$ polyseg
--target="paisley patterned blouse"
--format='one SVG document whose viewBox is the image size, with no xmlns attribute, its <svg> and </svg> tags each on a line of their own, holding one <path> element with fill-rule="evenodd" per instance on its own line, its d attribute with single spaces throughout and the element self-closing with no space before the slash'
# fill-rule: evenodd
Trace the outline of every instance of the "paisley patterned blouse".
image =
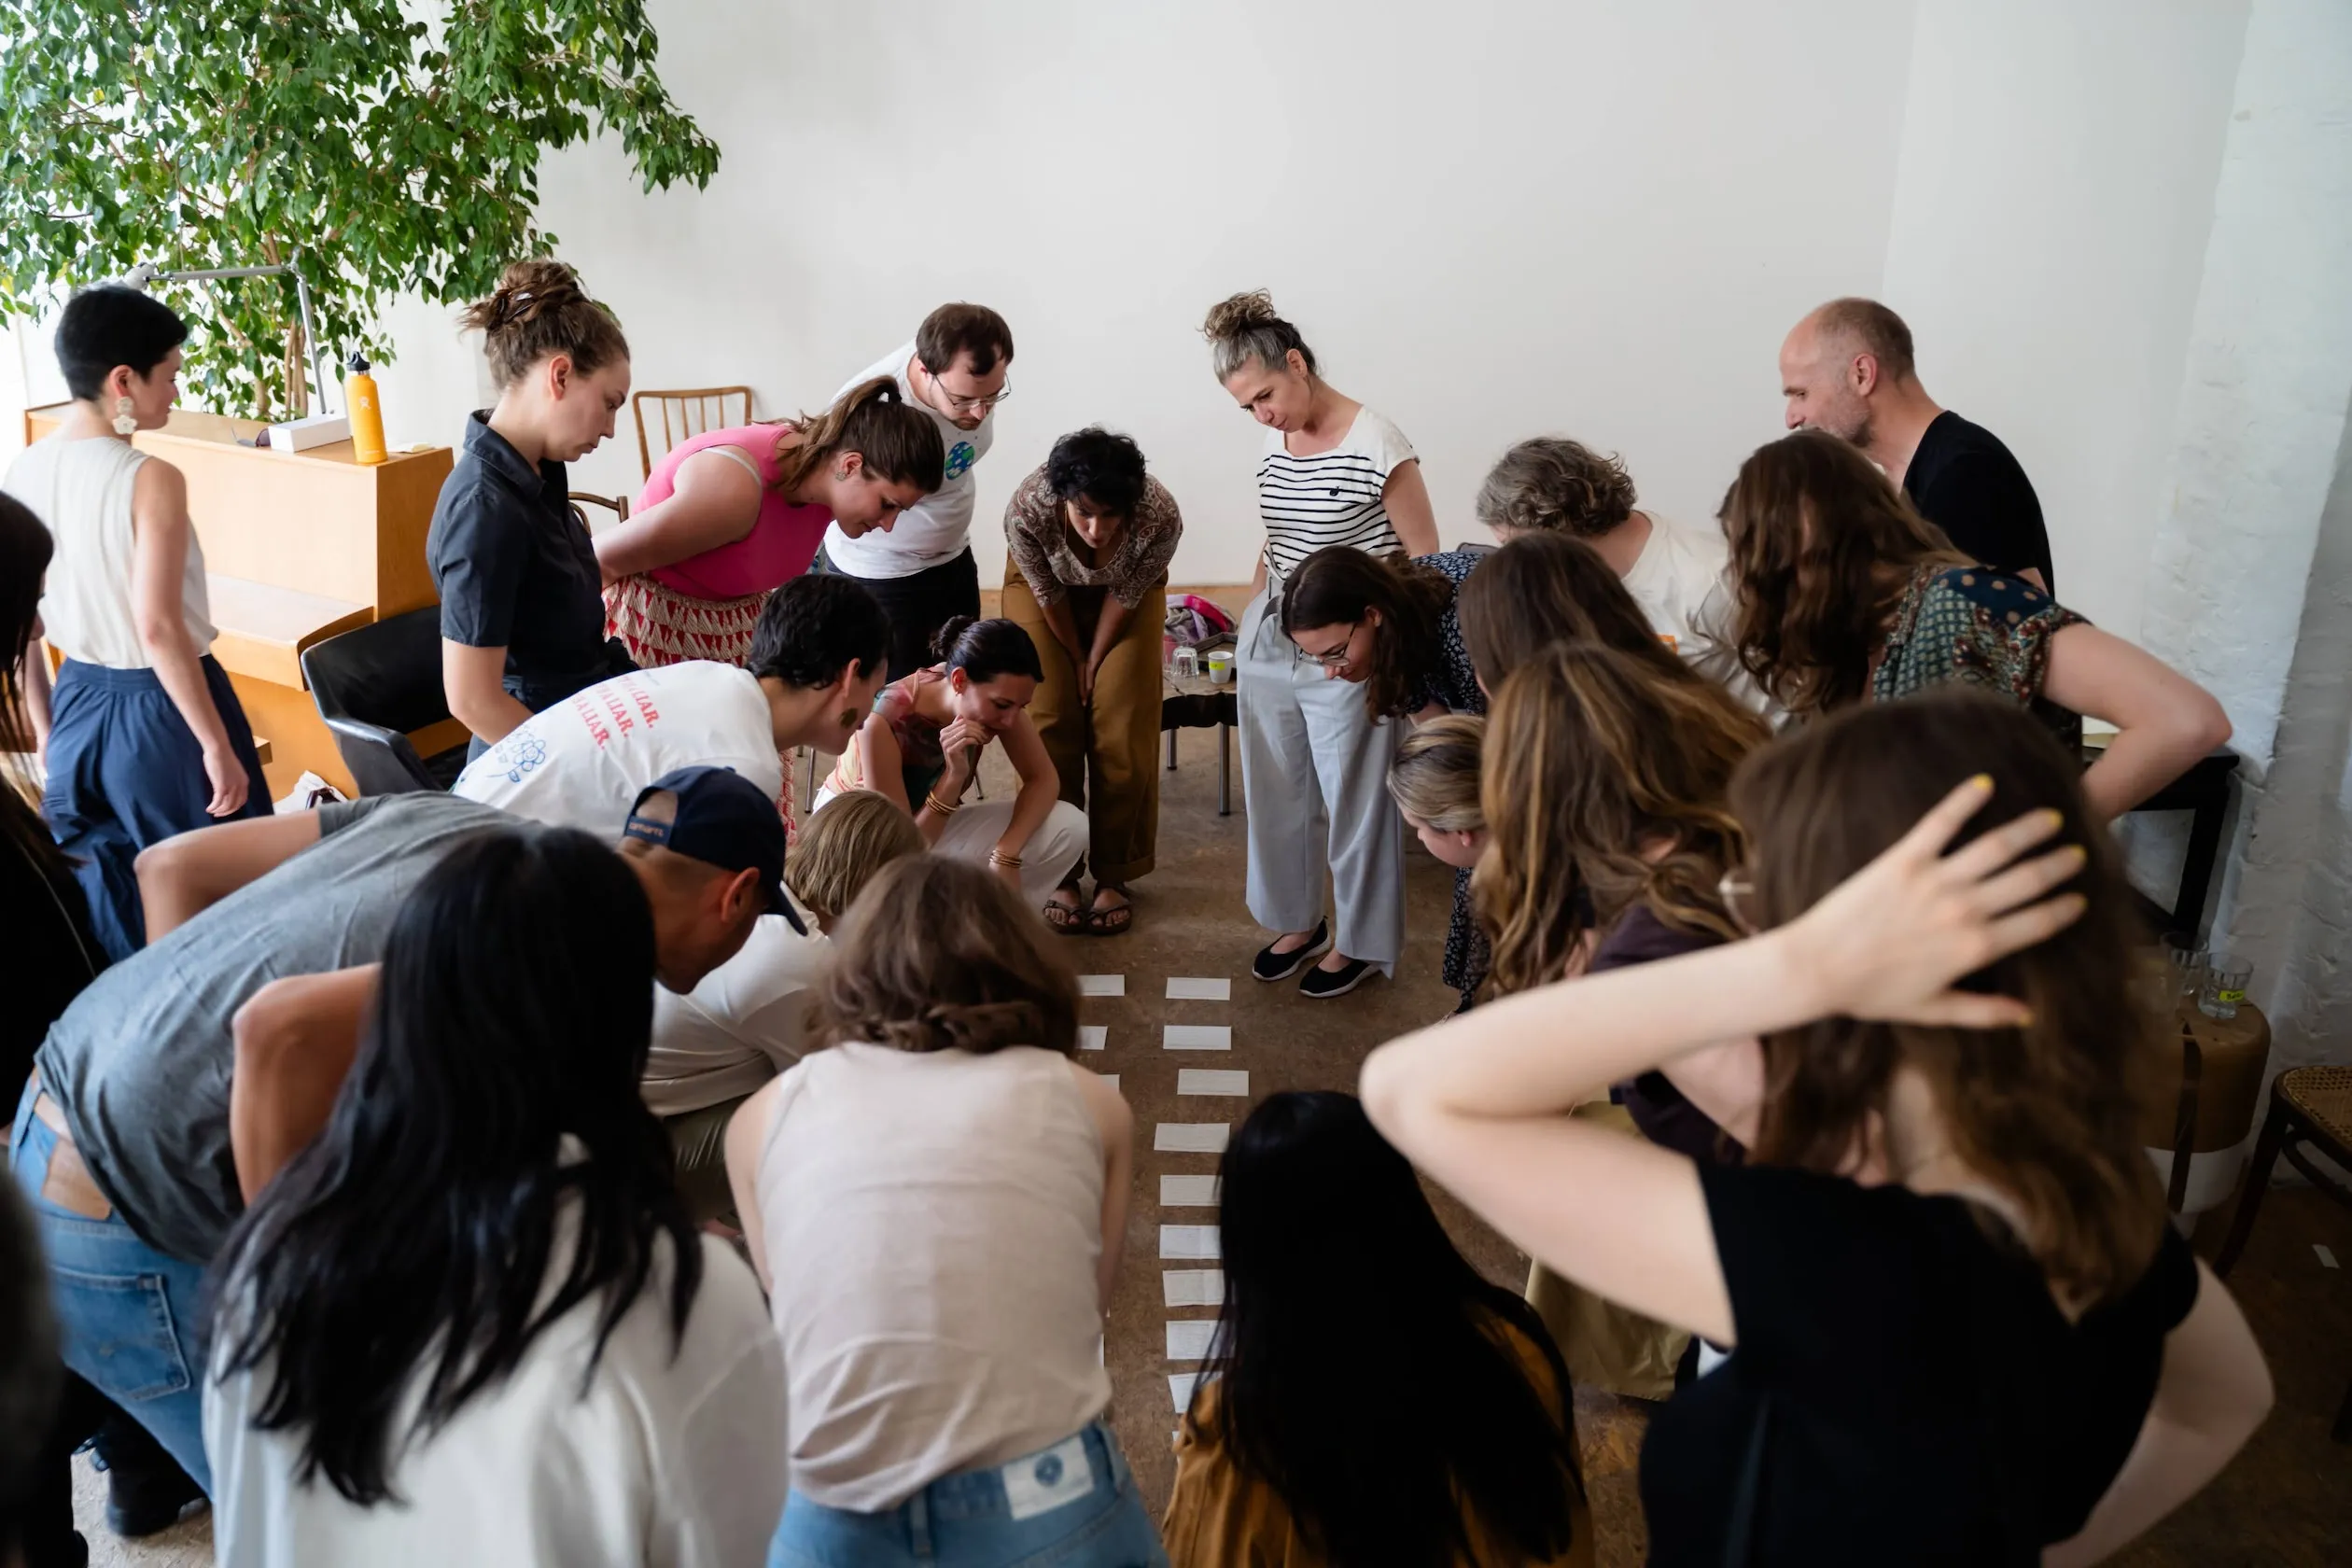
<svg viewBox="0 0 2352 1568">
<path fill-rule="evenodd" d="M 2089 623 L 2023 580 L 1982 567 L 1927 563 L 1915 571 L 1872 665 L 1869 700 L 1891 701 L 1956 681 L 1983 687 L 2030 708 L 2062 733 L 2079 727 L 2079 719 L 2042 697 L 2051 638 L 2070 625 Z"/>
</svg>

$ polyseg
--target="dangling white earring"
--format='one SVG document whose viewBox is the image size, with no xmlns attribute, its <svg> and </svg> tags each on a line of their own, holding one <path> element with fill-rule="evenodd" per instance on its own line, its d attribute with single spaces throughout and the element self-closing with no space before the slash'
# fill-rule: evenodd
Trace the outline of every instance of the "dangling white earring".
<svg viewBox="0 0 2352 1568">
<path fill-rule="evenodd" d="M 127 437 L 133 435 L 138 427 L 133 402 L 126 396 L 117 398 L 116 412 L 112 423 L 114 430 L 119 434 Z"/>
</svg>

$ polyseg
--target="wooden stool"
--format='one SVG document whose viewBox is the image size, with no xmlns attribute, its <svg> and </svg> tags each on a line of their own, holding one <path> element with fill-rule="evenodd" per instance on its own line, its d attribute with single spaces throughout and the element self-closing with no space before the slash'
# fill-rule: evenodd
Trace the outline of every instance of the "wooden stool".
<svg viewBox="0 0 2352 1568">
<path fill-rule="evenodd" d="M 2281 1072 L 2273 1084 L 2269 1107 L 2232 1226 L 2213 1266 L 2216 1276 L 2226 1276 L 2244 1248 L 2280 1153 L 2317 1188 L 2352 1206 L 2352 1193 L 2312 1163 L 2300 1145 L 2314 1144 L 2340 1166 L 2352 1169 L 2352 1066 L 2311 1066 Z M 2348 1389 L 2331 1433 L 2337 1442 L 2352 1442 L 2352 1389 Z"/>
<path fill-rule="evenodd" d="M 2217 1155 L 2242 1146 L 2254 1121 L 2261 1083 L 2272 1039 L 2267 1017 L 2253 1004 L 2241 1002 L 2235 1018 L 2221 1021 L 2202 1014 L 2192 997 L 2178 997 L 2174 1010 L 2178 1047 L 2177 1087 L 2167 1094 L 2161 1090 L 2145 1140 L 2149 1148 L 2172 1152 L 2166 1200 L 2174 1213 L 2185 1211 L 2190 1199 L 2189 1183 L 2196 1155 Z M 2214 1207 L 2228 1197 L 2227 1183 L 2199 1207 Z"/>
</svg>

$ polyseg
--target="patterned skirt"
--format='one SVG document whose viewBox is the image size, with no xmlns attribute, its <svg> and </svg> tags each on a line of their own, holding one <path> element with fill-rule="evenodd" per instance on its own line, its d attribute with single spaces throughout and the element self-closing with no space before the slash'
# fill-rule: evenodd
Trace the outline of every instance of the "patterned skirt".
<svg viewBox="0 0 2352 1568">
<path fill-rule="evenodd" d="M 643 573 L 623 578 L 604 589 L 607 636 L 619 638 L 634 662 L 642 669 L 707 659 L 742 667 L 747 665 L 757 622 L 768 595 L 764 593 L 712 601 L 682 595 Z M 778 805 L 786 822 L 789 843 L 797 843 L 797 825 L 791 813 L 795 768 L 791 751 L 779 753 L 785 790 Z"/>
</svg>

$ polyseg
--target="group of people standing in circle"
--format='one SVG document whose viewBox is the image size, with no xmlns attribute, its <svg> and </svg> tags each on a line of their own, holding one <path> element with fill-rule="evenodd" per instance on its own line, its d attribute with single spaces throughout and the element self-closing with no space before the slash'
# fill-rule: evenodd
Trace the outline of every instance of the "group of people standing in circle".
<svg viewBox="0 0 2352 1568">
<path fill-rule="evenodd" d="M 1001 317 L 951 304 L 817 415 L 699 436 L 663 459 L 633 516 L 593 539 L 569 509 L 564 469 L 609 436 L 630 386 L 626 341 L 566 267 L 530 262 L 472 310 L 501 396 L 472 420 L 431 529 L 449 706 L 476 741 L 458 788 L 271 816 L 210 637 L 183 497 L 129 438 L 162 421 L 183 327 L 129 291 L 90 290 L 60 327 L 75 411 L 8 478 L 0 547 L 47 591 L 0 595 L 0 739 L 48 740 L 49 815 L 0 799 L 47 984 L 10 998 L 11 1167 L 49 1262 L 36 1350 L 83 1380 L 52 1435 L 78 1441 L 111 1400 L 123 1474 L 215 1497 L 223 1562 L 513 1561 L 910 1564 L 1590 1561 L 1571 1385 L 1669 1393 L 1643 1454 L 1652 1561 L 2095 1561 L 2208 1480 L 2262 1417 L 2267 1375 L 2236 1307 L 2171 1228 L 2138 1133 L 2144 1050 L 2127 896 L 2105 829 L 2228 735 L 2209 695 L 2055 602 L 2047 539 L 2007 449 L 1925 398 L 1901 321 L 1870 301 L 1835 301 L 1800 322 L 1781 355 L 1792 432 L 1745 459 L 1712 533 L 1645 511 L 1622 463 L 1557 437 L 1513 446 L 1477 493 L 1500 547 L 1443 552 L 1416 454 L 1395 425 L 1331 386 L 1302 334 L 1256 293 L 1209 315 L 1214 378 L 1267 431 L 1257 476 L 1267 537 L 1238 649 L 1255 975 L 1337 998 L 1402 957 L 1405 829 L 1459 874 L 1445 963 L 1462 1015 L 1376 1050 L 1354 1095 L 1275 1094 L 1251 1109 L 1221 1163 L 1222 1311 L 1155 1532 L 1111 1427 L 1100 1337 L 1127 1231 L 1135 1129 L 1118 1089 L 1077 1061 L 1077 985 L 1053 934 L 1126 930 L 1155 849 L 1160 617 L 1182 517 L 1129 439 L 1095 427 L 1064 436 L 1007 507 L 1006 615 L 980 620 L 970 482 L 1014 355 Z M 1436 1223 L 1418 1166 L 1535 1260 L 1527 1299 L 1479 1279 Z M 812 818 L 788 831 L 789 755 L 838 753 Z M 45 732 L 28 656 L 44 617 L 67 654 Z M 1001 740 L 1019 788 L 973 800 L 979 753 Z M 2086 714 L 2118 732 L 2087 770 L 2072 740 Z"/>
</svg>

